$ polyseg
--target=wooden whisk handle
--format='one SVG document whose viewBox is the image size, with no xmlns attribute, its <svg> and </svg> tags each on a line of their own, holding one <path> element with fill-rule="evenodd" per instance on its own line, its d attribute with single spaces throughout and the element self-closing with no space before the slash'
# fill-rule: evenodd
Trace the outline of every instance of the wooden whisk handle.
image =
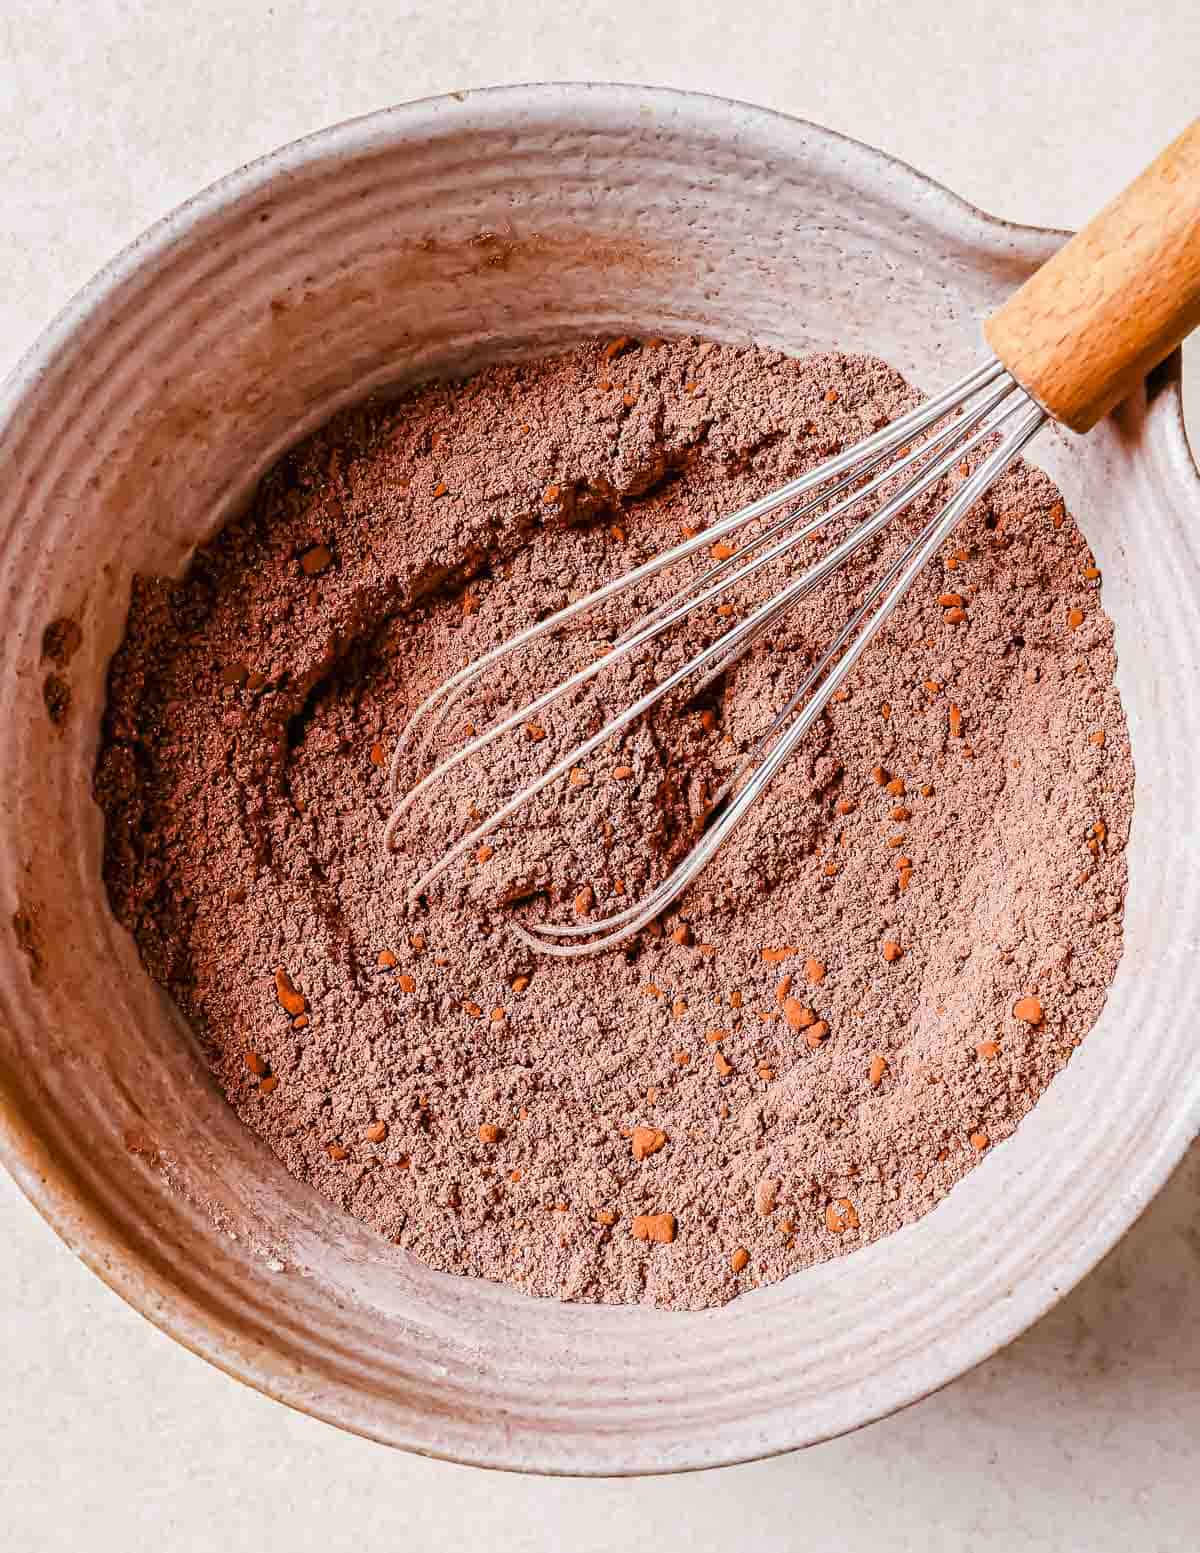
<svg viewBox="0 0 1200 1553">
<path fill-rule="evenodd" d="M 1133 390 L 1141 379 L 1200 323 L 1200 122 L 1198 118 L 1133 182 L 1047 262 L 987 321 L 984 332 L 997 358 L 1055 420 L 1084 433 Z"/>
</svg>

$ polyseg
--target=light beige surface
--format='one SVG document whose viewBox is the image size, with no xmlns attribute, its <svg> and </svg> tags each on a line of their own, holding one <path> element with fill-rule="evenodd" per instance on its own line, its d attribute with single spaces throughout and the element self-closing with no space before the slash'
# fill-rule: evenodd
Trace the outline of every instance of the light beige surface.
<svg viewBox="0 0 1200 1553">
<path fill-rule="evenodd" d="M 1200 1430 L 1200 1158 L 1195 1154 L 1111 1260 L 1034 1332 L 940 1396 L 859 1435 L 792 1458 L 687 1480 L 587 1485 L 506 1479 L 393 1455 L 300 1418 L 237 1388 L 136 1319 L 72 1260 L 3 1181 L 0 1346 L 5 1401 L 0 1546 L 31 1550 L 152 1543 L 172 1549 L 354 1547 L 376 1544 L 583 1550 L 638 1546 L 860 1549 L 1192 1548 L 1199 1502 L 1195 1440 Z M 1157 8 L 1155 21 L 1110 4 L 1058 8 L 1055 17 L 969 6 L 948 19 L 929 6 L 865 7 L 839 5 L 824 19 L 757 20 L 747 3 L 672 14 L 615 0 L 599 8 L 359 5 L 351 20 L 328 5 L 158 6 L 152 19 L 106 0 L 84 12 L 9 0 L 0 18 L 0 105 L 9 157 L 0 169 L 5 231 L 0 238 L 0 367 L 9 362 L 78 283 L 157 214 L 227 167 L 319 124 L 407 96 L 497 80 L 575 76 L 657 80 L 760 99 L 883 145 L 999 214 L 1054 224 L 1078 223 L 1190 117 L 1200 26 L 1181 6 Z M 1122 29 L 1120 46 L 1096 43 L 1096 17 L 1108 13 Z"/>
</svg>

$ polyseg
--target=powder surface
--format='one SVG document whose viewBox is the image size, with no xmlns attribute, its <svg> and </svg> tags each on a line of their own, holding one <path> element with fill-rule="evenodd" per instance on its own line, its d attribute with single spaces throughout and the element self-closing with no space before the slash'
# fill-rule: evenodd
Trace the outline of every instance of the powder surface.
<svg viewBox="0 0 1200 1553">
<path fill-rule="evenodd" d="M 681 695 L 584 763 L 453 869 L 413 916 L 404 907 L 413 868 L 646 685 L 798 571 L 794 557 L 652 654 L 462 769 L 384 857 L 388 762 L 405 719 L 445 676 L 523 627 L 847 446 L 918 399 L 883 362 L 833 354 L 805 359 L 686 340 L 584 346 L 555 359 L 495 369 L 341 415 L 269 473 L 250 509 L 199 552 L 183 580 L 137 579 L 126 638 L 115 658 L 95 791 L 106 816 L 105 874 L 114 911 L 134 935 L 147 968 L 189 1016 L 229 1101 L 294 1174 L 436 1268 L 508 1281 L 535 1295 L 699 1309 L 875 1239 L 920 1216 L 1016 1127 L 1096 1019 L 1119 958 L 1133 771 L 1097 574 L 1081 534 L 1046 476 L 1018 463 L 966 518 L 730 844 L 665 918 L 626 948 L 578 962 L 533 957 L 508 931 L 513 913 L 594 921 L 635 899 L 689 847 L 707 804 L 884 564 L 967 473 L 968 463 L 711 685 Z M 598 653 L 635 614 L 669 597 L 676 574 L 504 666 L 446 720 L 440 753 Z"/>
</svg>

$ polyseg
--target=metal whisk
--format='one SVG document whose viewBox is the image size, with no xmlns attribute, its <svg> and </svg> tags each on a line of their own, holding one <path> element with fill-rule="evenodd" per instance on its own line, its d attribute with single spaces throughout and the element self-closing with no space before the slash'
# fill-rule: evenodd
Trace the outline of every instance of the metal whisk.
<svg viewBox="0 0 1200 1553">
<path fill-rule="evenodd" d="M 1200 321 L 1200 125 L 1198 120 L 1098 217 L 1028 281 L 988 322 L 985 332 L 996 355 L 948 389 L 827 462 L 526 629 L 454 674 L 421 703 L 398 741 L 389 772 L 395 800 L 383 841 L 390 852 L 409 809 L 455 770 L 632 654 L 641 654 L 688 618 L 781 560 L 834 520 L 866 512 L 844 539 L 562 756 L 454 843 L 410 888 L 412 902 L 528 803 L 694 677 L 702 687 L 736 661 L 852 556 L 973 453 L 983 450 L 980 463 L 869 587 L 860 603 L 717 793 L 694 846 L 643 899 L 597 921 L 512 923 L 515 936 L 536 952 L 564 957 L 595 953 L 620 945 L 665 911 L 695 880 L 775 777 L 923 570 L 965 515 L 1049 418 L 1086 432 Z M 491 668 L 540 638 L 556 632 L 782 508 L 783 513 L 638 619 L 599 657 L 476 735 L 404 791 L 401 779 L 414 749 L 425 748 L 452 708 Z"/>
</svg>

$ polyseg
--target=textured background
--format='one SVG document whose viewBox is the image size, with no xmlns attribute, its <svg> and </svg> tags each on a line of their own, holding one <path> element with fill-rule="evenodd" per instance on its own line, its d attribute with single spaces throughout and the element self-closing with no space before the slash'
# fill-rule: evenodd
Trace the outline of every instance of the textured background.
<svg viewBox="0 0 1200 1553">
<path fill-rule="evenodd" d="M 751 1550 L 755 1553 L 968 1553 L 1194 1551 L 1200 1506 L 1200 1147 L 1101 1268 L 1019 1342 L 942 1393 L 855 1436 L 773 1462 L 679 1479 L 586 1483 L 503 1477 L 398 1455 L 293 1414 L 226 1379 L 139 1319 L 74 1261 L 0 1173 L 0 1547 L 18 1553 L 159 1546 L 173 1553 L 423 1546 L 446 1550 Z M 699 0 L 685 8 L 640 0 L 491 0 L 363 0 L 349 8 L 324 0 L 0 0 L 0 372 L 4 372 L 78 286 L 153 219 L 228 169 L 322 125 L 409 97 L 498 82 L 589 78 L 661 83 L 741 97 L 797 113 L 882 147 L 1003 217 L 1057 227 L 1080 224 L 1199 110 L 1200 12 L 1187 0 L 1068 0 L 1062 4 L 833 0 L 818 8 L 753 0 Z M 1192 348 L 1188 416 L 1200 444 L 1200 349 Z"/>
</svg>

